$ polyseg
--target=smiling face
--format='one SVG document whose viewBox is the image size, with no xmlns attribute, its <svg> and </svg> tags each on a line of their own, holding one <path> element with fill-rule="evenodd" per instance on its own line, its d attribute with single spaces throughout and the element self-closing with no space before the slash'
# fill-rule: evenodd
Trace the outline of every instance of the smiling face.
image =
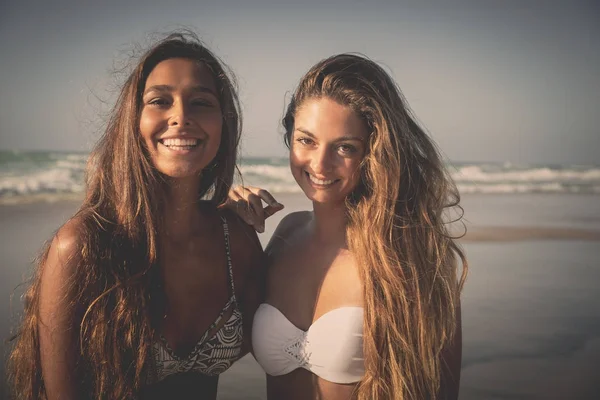
<svg viewBox="0 0 600 400">
<path fill-rule="evenodd" d="M 157 64 L 147 78 L 143 95 L 143 104 L 140 119 L 140 133 L 147 147 L 154 165 L 158 171 L 170 177 L 179 178 L 197 176 L 215 157 L 220 146 L 222 127 L 222 114 L 212 73 L 204 64 L 193 60 L 181 58 L 166 59 Z"/>
<path fill-rule="evenodd" d="M 325 97 L 314 99 L 308 99 L 302 103 L 295 115 L 294 130 L 292 134 L 290 153 L 290 165 L 293 176 L 308 198 L 314 202 L 337 204 L 343 203 L 359 182 L 360 176 L 359 168 L 366 151 L 368 132 L 366 125 L 353 110 Z"/>
</svg>

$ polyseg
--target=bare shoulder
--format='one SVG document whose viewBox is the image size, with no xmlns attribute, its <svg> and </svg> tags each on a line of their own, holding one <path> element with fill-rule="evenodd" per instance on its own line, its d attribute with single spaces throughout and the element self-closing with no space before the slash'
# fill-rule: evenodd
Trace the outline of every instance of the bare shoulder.
<svg viewBox="0 0 600 400">
<path fill-rule="evenodd" d="M 44 264 L 44 269 L 51 269 L 60 274 L 73 274 L 73 269 L 80 257 L 82 244 L 81 238 L 84 225 L 83 218 L 79 216 L 75 216 L 65 223 L 56 233 L 53 238 L 49 248 L 46 261 Z"/>
<path fill-rule="evenodd" d="M 84 228 L 84 220 L 82 216 L 74 216 L 64 223 L 56 232 L 56 233 L 53 239 L 60 243 L 61 248 L 69 248 L 76 245 L 80 243 L 80 238 Z"/>
<path fill-rule="evenodd" d="M 288 214 L 284 217 L 282 219 L 278 225 L 275 232 L 279 232 L 282 234 L 286 231 L 292 230 L 297 227 L 302 226 L 309 222 L 312 218 L 312 211 L 299 211 Z"/>
<path fill-rule="evenodd" d="M 230 239 L 230 246 L 233 256 L 238 260 L 243 260 L 245 265 L 252 264 L 257 260 L 261 258 L 263 254 L 262 246 L 253 227 L 245 223 L 238 215 L 231 211 L 223 208 L 222 213 L 227 222 Z"/>
<path fill-rule="evenodd" d="M 256 309 L 264 297 L 264 280 L 266 264 L 263 250 L 259 240 L 257 234 L 252 226 L 248 225 L 239 217 L 235 213 L 228 210 L 223 210 L 221 215 L 226 219 L 229 232 L 232 266 L 234 273 L 234 278 L 237 295 L 238 294 L 244 317 L 244 325 L 247 327 L 246 332 L 251 332 L 252 318 Z M 245 346 L 248 346 L 249 340 L 245 339 Z"/>
<path fill-rule="evenodd" d="M 256 232 L 251 226 L 247 224 L 233 211 L 226 209 L 222 209 L 221 213 L 227 222 L 229 233 L 232 239 L 239 239 L 236 244 L 237 246 L 254 250 L 263 250 Z"/>
<path fill-rule="evenodd" d="M 82 255 L 82 231 L 84 226 L 82 217 L 73 217 L 62 226 L 55 234 L 40 265 L 40 295 L 39 299 L 41 318 L 45 323 L 58 324 L 67 321 L 70 317 L 68 309 L 71 305 L 70 301 L 77 287 L 75 282 Z M 61 316 L 57 321 L 56 316 Z"/>
<path fill-rule="evenodd" d="M 294 212 L 287 215 L 281 220 L 274 232 L 270 240 L 266 250 L 267 255 L 272 253 L 270 252 L 276 251 L 296 232 L 306 226 L 312 220 L 312 212 L 308 211 L 301 211 L 297 212 Z"/>
</svg>

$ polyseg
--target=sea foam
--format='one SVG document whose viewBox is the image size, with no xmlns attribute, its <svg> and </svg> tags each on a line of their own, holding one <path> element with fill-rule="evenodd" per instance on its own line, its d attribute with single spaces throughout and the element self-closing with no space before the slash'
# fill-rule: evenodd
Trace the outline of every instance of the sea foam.
<svg viewBox="0 0 600 400">
<path fill-rule="evenodd" d="M 454 163 L 447 166 L 461 193 L 466 194 L 474 193 L 489 194 L 549 193 L 600 194 L 600 166 L 570 165 L 518 165 L 507 162 L 503 163 Z M 72 198 L 77 195 L 82 196 L 85 189 L 84 180 L 84 172 L 88 155 L 83 153 L 24 152 L 0 151 L 0 203 L 11 203 L 28 202 L 34 199 L 51 199 Z M 240 170 L 242 178 L 236 178 L 236 183 L 264 188 L 273 193 L 300 193 L 301 191 L 291 174 L 287 158 L 259 158 L 245 157 L 240 162 Z"/>
</svg>

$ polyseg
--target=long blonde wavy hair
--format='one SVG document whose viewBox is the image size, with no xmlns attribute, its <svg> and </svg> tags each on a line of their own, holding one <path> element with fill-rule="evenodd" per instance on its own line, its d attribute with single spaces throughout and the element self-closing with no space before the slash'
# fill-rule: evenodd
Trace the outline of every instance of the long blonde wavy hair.
<svg viewBox="0 0 600 400">
<path fill-rule="evenodd" d="M 307 99 L 327 97 L 354 110 L 365 122 L 370 131 L 367 152 L 360 167 L 361 181 L 346 201 L 348 218 L 347 235 L 349 247 L 358 263 L 362 280 L 365 312 L 364 331 L 365 375 L 355 391 L 360 400 L 419 400 L 435 398 L 440 388 L 442 363 L 441 351 L 452 339 L 456 329 L 460 293 L 466 276 L 467 266 L 465 255 L 450 233 L 445 211 L 459 206 L 459 194 L 434 143 L 412 117 L 400 90 L 388 73 L 376 63 L 362 55 L 340 54 L 319 62 L 304 75 L 293 95 L 283 120 L 286 145 L 290 146 L 296 112 Z M 459 277 L 458 258 L 463 266 Z"/>
<path fill-rule="evenodd" d="M 169 58 L 185 58 L 205 64 L 213 74 L 223 115 L 221 142 L 216 157 L 200 176 L 200 189 L 197 199 L 204 198 L 217 204 L 224 202 L 230 188 L 236 167 L 236 159 L 241 130 L 241 118 L 236 86 L 231 73 L 217 57 L 206 48 L 191 31 L 181 31 L 169 35 L 156 43 L 142 56 L 123 86 L 107 124 L 106 130 L 89 157 L 86 173 L 87 183 L 86 197 L 76 215 L 80 222 L 79 227 L 78 263 L 71 281 L 65 284 L 72 289 L 69 306 L 80 311 L 82 319 L 79 328 L 79 350 L 76 375 L 79 383 L 79 398 L 137 398 L 147 376 L 156 319 L 163 315 L 164 295 L 160 288 L 157 260 L 159 256 L 157 243 L 161 230 L 165 179 L 153 167 L 139 131 L 139 120 L 142 107 L 142 96 L 147 78 L 157 64 Z M 40 257 L 31 285 L 25 294 L 24 319 L 15 337 L 16 341 L 9 358 L 8 371 L 14 397 L 21 399 L 38 399 L 46 397 L 42 376 L 38 330 L 41 269 L 48 255 L 49 241 Z"/>
</svg>

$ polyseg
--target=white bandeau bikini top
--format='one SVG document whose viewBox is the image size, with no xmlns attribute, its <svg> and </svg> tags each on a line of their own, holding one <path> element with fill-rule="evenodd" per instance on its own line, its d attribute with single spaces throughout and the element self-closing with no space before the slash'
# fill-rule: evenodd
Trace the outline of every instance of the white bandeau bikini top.
<svg viewBox="0 0 600 400">
<path fill-rule="evenodd" d="M 298 368 L 303 368 L 328 381 L 341 384 L 357 382 L 364 376 L 363 333 L 363 307 L 341 307 L 328 312 L 315 321 L 306 332 L 293 325 L 277 308 L 263 302 L 258 308 L 254 317 L 252 337 L 253 348 L 255 357 L 267 374 L 274 376 L 287 374 Z"/>
</svg>

